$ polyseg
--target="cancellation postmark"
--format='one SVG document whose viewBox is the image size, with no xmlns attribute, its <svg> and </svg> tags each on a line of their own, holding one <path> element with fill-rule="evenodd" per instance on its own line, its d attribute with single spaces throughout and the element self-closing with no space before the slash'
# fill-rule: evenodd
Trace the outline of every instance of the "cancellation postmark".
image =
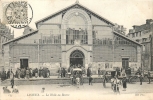
<svg viewBox="0 0 153 100">
<path fill-rule="evenodd" d="M 14 1 L 9 3 L 8 3 L 5 8 L 4 15 L 6 23 L 7 25 L 8 23 L 11 27 L 19 29 L 23 28 L 29 25 L 32 20 L 33 16 L 33 11 L 31 6 L 29 6 L 31 5 L 26 2 L 28 1 Z"/>
</svg>

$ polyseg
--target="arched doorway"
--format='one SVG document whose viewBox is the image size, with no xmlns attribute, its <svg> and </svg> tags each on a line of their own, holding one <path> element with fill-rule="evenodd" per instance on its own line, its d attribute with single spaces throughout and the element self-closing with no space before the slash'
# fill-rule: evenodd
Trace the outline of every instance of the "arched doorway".
<svg viewBox="0 0 153 100">
<path fill-rule="evenodd" d="M 79 66 L 78 65 L 84 66 L 84 61 L 85 57 L 82 51 L 78 50 L 76 50 L 72 52 L 70 56 L 70 64 L 71 66 L 75 65 Z"/>
</svg>

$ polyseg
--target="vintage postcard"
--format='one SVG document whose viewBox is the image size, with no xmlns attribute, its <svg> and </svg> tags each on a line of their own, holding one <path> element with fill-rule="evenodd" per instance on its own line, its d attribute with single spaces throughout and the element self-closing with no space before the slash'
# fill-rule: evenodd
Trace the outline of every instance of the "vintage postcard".
<svg viewBox="0 0 153 100">
<path fill-rule="evenodd" d="M 0 0 L 0 85 L 0 100 L 101 100 L 153 100 L 153 23 L 153 0 Z"/>
</svg>

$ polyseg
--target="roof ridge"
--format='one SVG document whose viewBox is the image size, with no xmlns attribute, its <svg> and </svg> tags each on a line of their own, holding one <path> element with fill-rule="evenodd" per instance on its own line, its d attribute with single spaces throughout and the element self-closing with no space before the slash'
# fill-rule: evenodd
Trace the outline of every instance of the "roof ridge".
<svg viewBox="0 0 153 100">
<path fill-rule="evenodd" d="M 53 14 L 48 15 L 48 16 L 41 19 L 35 22 L 37 28 L 37 24 L 42 21 L 48 18 L 53 16 L 54 15 L 59 13 L 67 9 L 76 5 L 78 5 L 82 7 L 96 15 L 108 22 L 113 25 L 114 25 L 114 23 L 108 20 L 95 12 L 91 10 L 83 5 L 79 3 L 75 3 L 62 9 L 58 11 L 53 13 Z"/>
</svg>

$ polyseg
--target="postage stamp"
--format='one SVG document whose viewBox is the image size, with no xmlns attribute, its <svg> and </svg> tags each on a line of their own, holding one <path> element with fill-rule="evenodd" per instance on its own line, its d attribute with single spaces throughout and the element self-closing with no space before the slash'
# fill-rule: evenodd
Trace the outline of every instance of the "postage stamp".
<svg viewBox="0 0 153 100">
<path fill-rule="evenodd" d="M 4 10 L 4 18 L 6 22 L 7 25 L 8 23 L 11 27 L 19 29 L 26 27 L 31 21 L 33 17 L 33 12 L 32 8 L 28 2 L 26 1 L 12 1 L 14 2 L 9 2 L 11 3 L 7 4 Z"/>
</svg>

